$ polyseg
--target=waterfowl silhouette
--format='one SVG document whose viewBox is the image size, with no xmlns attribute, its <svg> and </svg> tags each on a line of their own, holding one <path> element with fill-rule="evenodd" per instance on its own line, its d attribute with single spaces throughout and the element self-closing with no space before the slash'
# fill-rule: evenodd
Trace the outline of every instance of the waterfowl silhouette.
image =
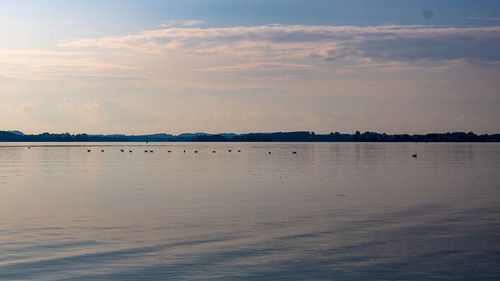
<svg viewBox="0 0 500 281">
<path fill-rule="evenodd" d="M 130 154 L 132 151 L 133 150 L 129 150 Z"/>
<path fill-rule="evenodd" d="M 102 152 L 104 152 L 103 148 L 101 151 Z"/>
<path fill-rule="evenodd" d="M 238 152 L 241 152 L 241 150 L 238 150 Z"/>
<path fill-rule="evenodd" d="M 124 150 L 122 149 L 119 151 L 124 152 Z"/>
<path fill-rule="evenodd" d="M 216 153 L 215 149 L 213 152 L 212 150 L 212 153 Z"/>
<path fill-rule="evenodd" d="M 90 148 L 89 150 L 88 148 L 87 152 L 91 152 Z"/>
<path fill-rule="evenodd" d="M 153 153 L 153 150 L 148 151 L 151 153 Z"/>
<path fill-rule="evenodd" d="M 417 158 L 417 154 L 412 154 L 413 159 L 414 158 Z"/>
<path fill-rule="evenodd" d="M 294 154 L 297 154 L 297 152 L 295 151 L 291 152 Z"/>
<path fill-rule="evenodd" d="M 230 150 L 229 148 L 228 152 L 232 152 L 231 148 Z"/>
<path fill-rule="evenodd" d="M 168 150 L 168 153 L 171 153 L 171 150 Z"/>
</svg>

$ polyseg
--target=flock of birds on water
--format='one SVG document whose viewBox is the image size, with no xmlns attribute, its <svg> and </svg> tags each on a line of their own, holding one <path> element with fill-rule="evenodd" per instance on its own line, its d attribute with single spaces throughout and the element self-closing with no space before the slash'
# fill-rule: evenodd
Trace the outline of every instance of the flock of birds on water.
<svg viewBox="0 0 500 281">
<path fill-rule="evenodd" d="M 145 153 L 152 153 L 155 151 L 153 150 L 144 150 Z M 412 158 L 416 158 L 419 156 L 416 154 L 411 154 Z M 296 151 L 292 151 L 292 154 L 297 154 L 297 152 Z M 196 150 L 195 149 L 194 153 L 198 153 L 200 151 Z M 87 149 L 87 152 L 91 152 L 91 149 Z M 119 150 L 122 152 L 125 152 L 125 150 L 123 149 Z M 133 151 L 134 150 L 129 150 L 129 153 L 132 153 Z M 172 151 L 173 150 L 168 150 L 168 153 L 171 153 Z M 232 152 L 231 148 L 230 150 L 229 148 L 228 152 Z M 215 149 L 214 151 L 213 149 L 212 153 L 216 153 Z M 101 149 L 101 152 L 104 152 L 104 149 Z M 237 152 L 241 152 L 241 150 L 237 150 Z M 186 150 L 183 150 L 184 153 L 186 153 Z M 268 154 L 271 154 L 271 151 L 269 151 Z M 29 150 L 32 147 L 28 147 Z"/>
<path fill-rule="evenodd" d="M 152 153 L 155 151 L 153 150 L 144 150 L 145 153 Z M 416 154 L 412 154 L 413 159 L 414 158 L 417 158 L 418 155 Z M 296 151 L 292 151 L 292 154 L 297 154 L 297 152 Z M 198 153 L 200 151 L 196 150 L 195 149 L 194 153 Z M 122 152 L 125 152 L 125 150 L 123 149 L 119 150 Z M 134 150 L 129 150 L 129 153 L 132 153 L 133 151 Z M 170 153 L 173 151 L 171 150 L 166 151 L 169 153 Z M 87 152 L 91 152 L 91 149 L 88 149 Z M 229 148 L 228 152 L 232 152 L 231 148 L 230 150 Z M 215 149 L 214 151 L 213 149 L 212 153 L 216 153 Z M 237 150 L 237 152 L 241 152 L 241 150 Z M 183 150 L 184 153 L 186 153 L 186 150 Z M 271 151 L 269 151 L 268 154 L 271 154 Z M 103 148 L 101 151 L 102 152 L 104 152 Z"/>
<path fill-rule="evenodd" d="M 153 150 L 144 150 L 145 153 L 152 153 L 155 151 Z M 292 154 L 297 154 L 297 152 L 296 151 L 292 151 Z M 195 149 L 194 153 L 198 153 L 200 151 L 196 150 Z M 91 149 L 87 149 L 87 152 L 91 152 Z M 122 152 L 125 152 L 125 150 L 123 149 L 119 150 Z M 130 153 L 131 153 L 134 151 L 132 150 L 127 151 Z M 166 151 L 169 153 L 170 153 L 173 151 L 171 150 Z M 212 153 L 216 153 L 216 150 L 213 150 Z M 229 148 L 228 152 L 232 152 L 231 148 L 230 150 Z M 101 152 L 104 152 L 104 149 L 101 149 Z M 183 150 L 183 153 L 186 153 L 186 150 Z M 241 150 L 237 150 L 237 152 L 241 152 Z M 271 151 L 269 151 L 268 154 L 271 154 Z"/>
</svg>

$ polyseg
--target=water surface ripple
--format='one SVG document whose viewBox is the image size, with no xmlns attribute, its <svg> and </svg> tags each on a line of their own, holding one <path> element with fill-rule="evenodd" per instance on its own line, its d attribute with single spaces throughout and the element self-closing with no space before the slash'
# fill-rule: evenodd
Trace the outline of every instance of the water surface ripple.
<svg viewBox="0 0 500 281">
<path fill-rule="evenodd" d="M 0 145 L 0 280 L 355 280 L 500 280 L 500 145 L 485 143 L 226 143 L 4 143 Z"/>
</svg>

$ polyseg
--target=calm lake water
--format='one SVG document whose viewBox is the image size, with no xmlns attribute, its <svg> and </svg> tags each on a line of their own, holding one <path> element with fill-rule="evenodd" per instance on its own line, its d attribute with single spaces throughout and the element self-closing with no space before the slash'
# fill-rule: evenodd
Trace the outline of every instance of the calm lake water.
<svg viewBox="0 0 500 281">
<path fill-rule="evenodd" d="M 353 280 L 500 280 L 500 145 L 463 143 L 220 143 L 0 143 L 0 280 Z"/>
</svg>

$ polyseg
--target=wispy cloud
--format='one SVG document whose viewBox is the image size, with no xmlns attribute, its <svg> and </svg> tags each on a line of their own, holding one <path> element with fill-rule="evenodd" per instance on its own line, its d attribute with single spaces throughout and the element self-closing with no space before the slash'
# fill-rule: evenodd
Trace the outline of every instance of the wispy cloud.
<svg viewBox="0 0 500 281">
<path fill-rule="evenodd" d="M 468 17 L 467 19 L 471 20 L 484 21 L 500 21 L 500 17 Z"/>
<path fill-rule="evenodd" d="M 99 53 L 95 52 L 78 52 L 66 51 L 38 50 L 0 50 L 0 77 L 15 79 L 33 79 L 37 80 L 44 79 L 52 79 L 71 76 L 86 77 L 107 77 L 124 78 L 123 71 L 132 69 L 131 67 L 121 64 L 103 61 Z"/>
<path fill-rule="evenodd" d="M 266 63 L 260 62 L 262 63 L 255 63 L 239 64 L 230 66 L 212 67 L 205 69 L 205 71 L 214 72 L 231 72 L 252 71 L 277 71 L 292 70 L 296 70 L 313 69 L 313 65 L 300 64 L 296 64 L 273 62 Z"/>
<path fill-rule="evenodd" d="M 190 26 L 199 25 L 205 23 L 204 21 L 198 20 L 185 20 L 187 21 L 182 21 L 182 24 L 185 26 Z"/>
<path fill-rule="evenodd" d="M 343 26 L 267 25 L 261 26 L 213 28 L 181 27 L 142 31 L 136 34 L 95 38 L 85 38 L 61 42 L 57 48 L 52 50 L 0 50 L 0 77 L 18 79 L 70 79 L 74 77 L 89 79 L 110 79 L 131 80 L 146 79 L 163 87 L 235 89 L 255 87 L 251 79 L 259 79 L 266 87 L 279 88 L 288 87 L 293 83 L 321 80 L 321 85 L 326 85 L 331 78 L 326 74 L 353 75 L 362 73 L 411 71 L 420 68 L 442 69 L 456 61 L 485 63 L 491 65 L 500 63 L 500 26 L 471 28 L 395 25 L 374 26 L 370 27 Z M 234 75 L 235 80 L 228 81 L 226 74 Z"/>
<path fill-rule="evenodd" d="M 181 26 L 194 26 L 203 24 L 206 22 L 199 20 L 169 20 L 157 26 L 159 27 L 166 28 L 170 27 Z"/>
<path fill-rule="evenodd" d="M 267 26 L 211 28 L 168 28 L 157 30 L 151 30 L 125 36 L 111 36 L 99 38 L 88 38 L 63 42 L 59 47 L 125 49 L 143 52 L 156 52 L 181 51 L 187 53 L 203 55 L 223 55 L 240 57 L 249 56 L 255 57 L 300 58 L 316 57 L 331 60 L 351 58 L 367 58 L 383 60 L 408 61 L 425 59 L 436 60 L 470 59 L 475 60 L 500 60 L 500 56 L 496 50 L 500 49 L 500 27 L 487 27 L 469 28 L 389 25 L 367 27 L 347 26 L 337 26 L 269 25 Z"/>
<path fill-rule="evenodd" d="M 61 99 L 52 101 L 42 101 L 32 102 L 22 105 L 23 112 L 35 121 L 41 124 L 64 125 L 76 125 L 84 127 L 93 126 L 100 124 L 125 128 L 130 125 L 137 126 L 150 125 L 155 122 L 154 116 L 145 112 L 142 112 L 114 101 L 99 99 L 89 102 L 82 102 L 74 99 L 62 98 Z"/>
<path fill-rule="evenodd" d="M 34 120 L 40 123 L 51 124 L 57 124 L 68 125 L 75 122 L 77 119 L 77 114 L 73 111 L 74 107 L 63 99 L 60 103 L 56 104 L 49 102 L 45 101 L 35 102 L 31 102 L 23 106 L 24 113 Z"/>
</svg>

